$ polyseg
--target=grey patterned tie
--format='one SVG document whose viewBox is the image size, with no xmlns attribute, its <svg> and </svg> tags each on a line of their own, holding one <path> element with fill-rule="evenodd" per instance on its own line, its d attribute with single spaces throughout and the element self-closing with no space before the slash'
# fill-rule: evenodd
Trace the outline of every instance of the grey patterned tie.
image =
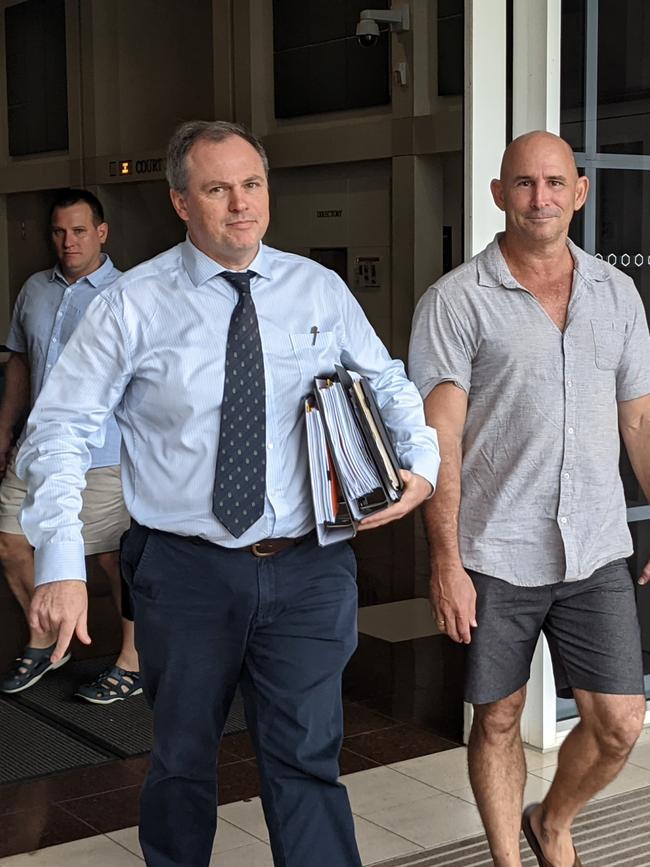
<svg viewBox="0 0 650 867">
<path fill-rule="evenodd" d="M 224 387 L 221 415 L 220 435 L 213 498 L 213 513 L 234 537 L 238 538 L 263 515 L 265 499 L 266 454 L 265 390 L 264 363 L 256 310 L 250 291 L 250 282 L 254 271 L 240 272 L 221 272 L 221 276 L 238 290 L 239 298 L 231 318 L 227 340 Z"/>
</svg>

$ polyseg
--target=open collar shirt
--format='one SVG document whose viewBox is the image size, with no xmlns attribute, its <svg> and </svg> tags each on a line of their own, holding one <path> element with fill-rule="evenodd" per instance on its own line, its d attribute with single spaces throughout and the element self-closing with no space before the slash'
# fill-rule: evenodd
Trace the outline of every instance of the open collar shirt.
<svg viewBox="0 0 650 867">
<path fill-rule="evenodd" d="M 11 351 L 25 354 L 29 365 L 31 401 L 33 405 L 59 357 L 89 305 L 102 290 L 115 281 L 120 274 L 108 256 L 104 255 L 102 264 L 94 272 L 70 284 L 65 279 L 58 265 L 51 269 L 35 273 L 25 282 L 16 300 L 6 345 Z M 91 448 L 91 468 L 118 465 L 120 458 L 120 437 L 117 425 L 113 418 L 109 418 L 106 423 L 104 443 Z M 17 442 L 20 446 L 24 437 L 24 431 Z"/>
<path fill-rule="evenodd" d="M 409 361 L 410 374 L 425 398 L 440 382 L 453 381 L 468 393 L 468 410 L 463 436 L 462 492 L 459 522 L 460 553 L 465 567 L 520 585 L 531 586 L 588 578 L 599 566 L 632 553 L 623 488 L 619 471 L 619 438 L 617 403 L 650 394 L 650 341 L 644 307 L 631 279 L 607 263 L 589 255 L 568 240 L 575 267 L 565 329 L 562 333 L 533 295 L 512 278 L 496 238 L 485 250 L 432 285 L 421 299 L 415 313 Z"/>
<path fill-rule="evenodd" d="M 27 438 L 18 456 L 17 471 L 28 483 L 29 493 L 21 515 L 22 527 L 35 550 L 36 582 L 84 577 L 83 550 L 79 525 L 80 484 L 87 461 L 87 445 L 96 439 L 104 419 L 114 410 L 123 438 L 122 473 L 125 502 L 131 515 L 142 525 L 182 535 L 199 536 L 225 547 L 243 547 L 268 537 L 298 537 L 314 527 L 305 438 L 303 398 L 313 389 L 313 378 L 340 363 L 368 377 L 393 437 L 401 465 L 435 483 L 439 461 L 436 432 L 425 425 L 421 397 L 406 377 L 402 361 L 392 360 L 349 290 L 337 275 L 308 259 L 262 246 L 248 269 L 256 273 L 251 282 L 264 356 L 266 388 L 266 498 L 263 516 L 238 539 L 233 538 L 212 513 L 212 497 L 219 436 L 226 339 L 238 292 L 220 274 L 223 268 L 199 250 L 188 240 L 128 272 L 95 300 L 70 341 L 37 401 L 27 425 Z"/>
</svg>

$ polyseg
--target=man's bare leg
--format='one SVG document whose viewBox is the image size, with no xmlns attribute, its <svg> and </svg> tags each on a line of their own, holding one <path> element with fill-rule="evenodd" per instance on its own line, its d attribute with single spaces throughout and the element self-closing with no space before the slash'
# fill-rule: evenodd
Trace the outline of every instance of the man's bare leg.
<svg viewBox="0 0 650 867">
<path fill-rule="evenodd" d="M 0 532 L 0 559 L 8 585 L 23 610 L 26 620 L 34 590 L 34 563 L 33 550 L 25 536 L 19 534 Z M 27 646 L 39 649 L 47 648 L 54 643 L 56 636 L 52 633 L 37 632 L 30 628 L 30 635 Z"/>
<path fill-rule="evenodd" d="M 93 565 L 106 575 L 110 583 L 111 591 L 117 610 L 121 614 L 121 600 L 122 586 L 118 551 L 113 551 L 92 555 L 89 559 Z M 121 616 L 122 634 L 122 642 L 120 652 L 116 662 L 117 666 L 128 671 L 139 671 L 139 661 L 134 642 L 134 623 Z"/>
<path fill-rule="evenodd" d="M 563 743 L 559 753 L 557 770 L 552 784 L 543 802 L 531 817 L 531 825 L 547 859 L 556 867 L 573 867 L 574 851 L 571 835 L 571 826 L 580 809 L 595 795 L 616 777 L 624 765 L 641 731 L 645 714 L 645 697 L 638 695 L 611 695 L 574 690 L 581 719 Z"/>
<path fill-rule="evenodd" d="M 523 793 L 526 777 L 526 767 L 520 732 L 520 721 L 525 701 L 526 687 L 500 701 L 474 706 L 474 718 L 468 746 L 468 756 L 470 780 L 490 846 L 495 867 L 521 867 L 520 844 L 519 846 Z"/>
</svg>

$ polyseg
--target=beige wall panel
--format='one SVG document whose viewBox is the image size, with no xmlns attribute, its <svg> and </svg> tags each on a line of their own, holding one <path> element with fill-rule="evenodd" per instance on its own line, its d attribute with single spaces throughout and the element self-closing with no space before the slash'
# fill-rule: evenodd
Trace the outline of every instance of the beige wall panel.
<svg viewBox="0 0 650 867">
<path fill-rule="evenodd" d="M 185 228 L 172 207 L 166 182 L 154 181 L 107 185 L 98 189 L 98 194 L 104 205 L 110 230 L 107 248 L 117 267 L 125 270 L 159 253 L 185 238 Z"/>
<path fill-rule="evenodd" d="M 235 118 L 253 129 L 257 134 L 264 135 L 273 125 L 273 27 L 272 0 L 233 0 L 232 20 L 235 48 L 233 56 L 233 82 Z"/>
<path fill-rule="evenodd" d="M 413 31 L 412 36 L 411 64 L 413 96 L 413 114 L 417 116 L 428 115 L 433 111 L 438 101 L 446 99 L 438 96 L 437 56 L 435 51 L 438 35 L 437 4 L 428 0 L 412 0 L 411 10 Z"/>
<path fill-rule="evenodd" d="M 115 151 L 120 152 L 120 113 L 121 91 L 118 71 L 119 37 L 116 19 L 118 13 L 115 3 L 102 0 L 87 0 L 80 22 L 81 42 L 84 53 L 84 74 L 82 82 L 83 126 L 85 156 Z"/>
<path fill-rule="evenodd" d="M 348 190 L 349 210 L 352 229 L 351 239 L 355 245 L 389 245 L 391 240 L 391 202 L 390 163 L 386 161 L 368 164 L 358 172 L 351 173 L 348 182 Z"/>
<path fill-rule="evenodd" d="M 411 156 L 401 156 L 393 159 L 393 182 L 392 213 L 393 235 L 392 239 L 393 259 L 392 282 L 395 290 L 392 313 L 392 343 L 394 350 L 402 358 L 406 357 L 413 303 L 414 282 L 413 271 L 415 220 L 414 199 L 414 186 L 415 158 Z"/>
<path fill-rule="evenodd" d="M 213 34 L 213 79 L 214 101 L 214 116 L 219 119 L 228 120 L 233 120 L 234 101 L 233 84 L 233 53 L 234 49 L 232 36 L 233 30 L 233 5 L 236 0 L 212 0 Z"/>
<path fill-rule="evenodd" d="M 422 285 L 427 286 L 441 275 L 443 269 L 442 258 L 442 228 L 444 224 L 444 164 L 440 157 L 423 156 L 415 159 L 414 197 L 415 221 L 413 267 L 413 275 L 415 292 L 410 294 L 413 306 Z"/>
<path fill-rule="evenodd" d="M 348 284 L 367 317 L 382 341 L 386 346 L 390 348 L 391 334 L 391 250 L 389 245 L 383 246 L 361 247 L 353 246 L 349 248 L 348 266 L 349 270 L 348 279 Z M 367 260 L 373 260 L 377 286 L 365 286 L 364 281 L 357 278 L 358 259 Z"/>
<path fill-rule="evenodd" d="M 0 195 L 0 344 L 4 341 L 7 331 L 10 319 L 11 307 L 9 285 L 10 280 L 9 273 L 8 237 L 7 224 L 7 205 L 6 196 Z"/>
<path fill-rule="evenodd" d="M 53 264 L 54 260 L 48 229 L 49 210 L 52 198 L 48 192 L 25 192 L 6 196 L 7 232 L 7 242 L 9 262 L 9 299 L 11 308 L 24 281 L 34 272 L 48 268 Z"/>
<path fill-rule="evenodd" d="M 83 83 L 84 79 L 82 68 L 84 54 L 81 42 L 80 4 L 74 0 L 66 0 L 65 8 L 66 26 L 67 84 L 68 108 L 68 153 L 71 158 L 78 158 L 82 155 L 84 144 L 83 121 Z"/>
<path fill-rule="evenodd" d="M 0 102 L 2 109 L 0 112 L 0 162 L 4 163 L 8 157 L 8 130 L 7 107 L 6 95 L 7 91 L 7 82 L 6 63 L 3 56 L 3 62 L 0 63 L 0 92 L 3 96 Z M 4 9 L 7 3 L 0 3 L 0 36 L 0 44 L 4 47 L 6 44 Z M 2 51 L 4 56 L 5 50 Z"/>
<path fill-rule="evenodd" d="M 393 259 L 392 342 L 393 352 L 403 359 L 407 356 L 412 314 L 416 300 L 422 292 L 442 271 L 443 192 L 444 186 L 442 161 L 440 157 L 426 157 L 406 156 L 393 159 Z"/>
<path fill-rule="evenodd" d="M 266 239 L 269 244 L 308 256 L 310 248 L 326 247 L 345 248 L 347 252 L 347 281 L 373 326 L 386 344 L 390 344 L 391 314 L 391 218 L 390 164 L 386 161 L 310 167 L 274 171 L 271 178 L 272 216 L 270 229 Z M 373 260 L 377 278 L 375 287 L 357 279 L 358 258 Z"/>
<path fill-rule="evenodd" d="M 93 70 L 95 90 L 94 119 L 96 153 L 133 152 L 164 148 L 171 131 L 178 122 L 195 117 L 208 118 L 212 117 L 214 102 L 212 41 L 212 0 L 193 0 L 189 3 L 181 3 L 176 0 L 119 0 L 109 3 L 97 0 L 92 4 Z"/>
<path fill-rule="evenodd" d="M 269 237 L 306 247 L 315 246 L 373 246 L 390 245 L 390 163 L 386 161 L 358 163 L 276 170 L 271 173 L 272 222 Z M 341 211 L 340 216 L 318 216 L 319 212 Z"/>
<path fill-rule="evenodd" d="M 303 247 L 347 246 L 351 226 L 346 178 L 336 177 L 334 173 L 320 170 L 298 170 L 272 174 L 273 217 L 269 236 Z M 332 216 L 318 217 L 319 210 Z"/>
<path fill-rule="evenodd" d="M 288 124 L 280 131 L 276 131 L 264 137 L 271 164 L 275 168 L 351 162 L 358 160 L 378 160 L 390 157 L 392 152 L 392 119 L 387 113 L 370 117 L 355 113 L 346 120 L 321 116 L 308 124 Z"/>
<path fill-rule="evenodd" d="M 452 227 L 452 264 L 454 268 L 463 262 L 463 208 L 464 194 L 463 161 L 462 152 L 447 154 L 442 159 L 444 182 L 443 217 L 443 224 Z"/>
<path fill-rule="evenodd" d="M 72 160 L 59 156 L 36 159 L 16 160 L 8 166 L 0 168 L 0 193 L 16 193 L 30 191 L 38 192 L 47 189 L 56 189 L 68 186 L 74 186 L 82 184 L 82 164 L 80 160 Z"/>
</svg>

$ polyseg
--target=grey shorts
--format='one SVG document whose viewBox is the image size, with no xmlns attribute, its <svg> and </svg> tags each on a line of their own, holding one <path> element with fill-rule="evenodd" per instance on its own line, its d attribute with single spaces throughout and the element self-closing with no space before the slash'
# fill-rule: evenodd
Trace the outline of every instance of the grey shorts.
<svg viewBox="0 0 650 867">
<path fill-rule="evenodd" d="M 624 560 L 616 560 L 594 572 L 588 579 L 546 586 L 522 587 L 479 573 L 468 571 L 477 591 L 477 628 L 473 630 L 471 643 L 467 648 L 465 679 L 465 700 L 474 704 L 491 703 L 515 693 L 529 681 L 532 658 L 540 633 L 544 633 L 548 641 L 553 664 L 557 695 L 570 698 L 574 689 L 610 694 L 644 694 L 642 652 L 633 581 Z"/>
</svg>

